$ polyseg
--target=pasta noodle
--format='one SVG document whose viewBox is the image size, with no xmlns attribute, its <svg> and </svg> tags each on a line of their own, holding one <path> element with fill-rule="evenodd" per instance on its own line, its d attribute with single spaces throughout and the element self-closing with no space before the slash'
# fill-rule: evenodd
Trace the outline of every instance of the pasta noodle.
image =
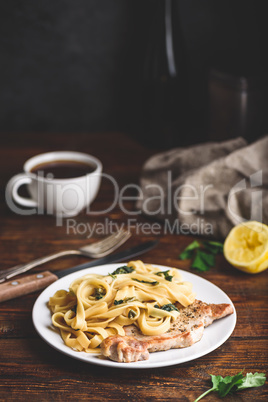
<svg viewBox="0 0 268 402">
<path fill-rule="evenodd" d="M 180 313 L 176 306 L 176 302 L 185 307 L 191 304 L 195 299 L 195 295 L 192 290 L 192 283 L 184 282 L 178 270 L 174 268 L 161 272 L 158 268 L 140 261 L 130 261 L 126 266 L 120 267 L 114 272 L 107 275 L 89 274 L 77 279 L 71 283 L 69 291 L 59 289 L 49 301 L 49 307 L 52 313 L 52 322 L 55 327 L 59 328 L 62 338 L 67 346 L 79 351 L 96 352 L 103 339 L 116 334 L 125 335 L 123 327 L 132 324 L 136 324 L 144 335 L 158 335 L 168 331 L 172 322 L 177 318 Z"/>
</svg>

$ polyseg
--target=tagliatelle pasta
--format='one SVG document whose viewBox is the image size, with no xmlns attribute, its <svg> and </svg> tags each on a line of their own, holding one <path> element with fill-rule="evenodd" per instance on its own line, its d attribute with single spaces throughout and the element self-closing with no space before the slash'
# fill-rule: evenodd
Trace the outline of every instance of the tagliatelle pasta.
<svg viewBox="0 0 268 402">
<path fill-rule="evenodd" d="M 121 266 L 116 270 L 108 275 L 88 274 L 72 282 L 68 291 L 64 290 L 57 291 L 49 301 L 49 307 L 52 312 L 52 322 L 55 327 L 59 328 L 62 338 L 67 346 L 79 351 L 96 352 L 102 340 L 113 334 L 125 335 L 123 327 L 132 324 L 136 324 L 144 335 L 159 335 L 168 331 L 172 322 L 177 318 L 180 313 L 176 306 L 176 302 L 185 307 L 191 304 L 195 299 L 195 295 L 192 290 L 192 283 L 184 282 L 178 270 L 174 268 L 159 272 L 159 268 L 139 261 L 131 261 L 125 266 Z"/>
</svg>

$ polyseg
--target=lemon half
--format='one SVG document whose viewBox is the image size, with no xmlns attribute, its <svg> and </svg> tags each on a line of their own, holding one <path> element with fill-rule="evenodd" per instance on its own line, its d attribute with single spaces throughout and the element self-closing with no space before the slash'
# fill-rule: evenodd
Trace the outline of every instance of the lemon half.
<svg viewBox="0 0 268 402">
<path fill-rule="evenodd" d="M 245 272 L 253 274 L 258 273 L 268 268 L 268 226 L 262 223 L 254 221 L 248 221 L 234 227 L 228 235 L 225 241 L 223 250 L 226 260 L 235 267 Z"/>
</svg>

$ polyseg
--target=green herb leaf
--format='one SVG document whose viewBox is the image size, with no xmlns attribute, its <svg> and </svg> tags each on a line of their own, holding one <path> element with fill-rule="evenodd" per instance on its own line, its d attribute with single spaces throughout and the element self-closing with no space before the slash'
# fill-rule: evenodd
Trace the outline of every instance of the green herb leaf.
<svg viewBox="0 0 268 402">
<path fill-rule="evenodd" d="M 125 302 L 123 301 L 125 300 L 120 299 L 122 300 L 114 300 L 114 305 L 119 305 Z"/>
<path fill-rule="evenodd" d="M 238 390 L 242 390 L 247 388 L 256 387 L 264 385 L 265 381 L 266 381 L 266 377 L 264 373 L 257 373 L 257 372 L 253 374 L 252 373 L 248 373 L 247 372 L 246 377 L 244 377 L 241 383 L 237 387 Z"/>
<path fill-rule="evenodd" d="M 137 300 L 133 295 L 132 297 L 128 297 L 124 299 L 124 301 L 125 303 L 134 301 L 138 301 Z"/>
<path fill-rule="evenodd" d="M 165 271 L 160 271 L 155 273 L 155 275 L 162 276 L 160 275 L 164 275 L 164 276 L 166 280 L 171 282 L 173 277 L 172 275 L 169 275 L 169 270 Z"/>
<path fill-rule="evenodd" d="M 194 241 L 180 254 L 179 258 L 183 260 L 188 259 L 192 259 L 191 268 L 194 268 L 201 272 L 207 271 L 215 265 L 215 255 L 223 252 L 223 247 L 222 243 L 213 241 L 204 241 L 200 242 Z"/>
<path fill-rule="evenodd" d="M 195 241 L 192 242 L 192 243 L 188 245 L 185 249 L 179 256 L 180 259 L 183 260 L 192 258 L 196 249 L 200 248 L 200 246 L 199 242 Z"/>
<path fill-rule="evenodd" d="M 233 388 L 235 386 L 241 383 L 242 382 L 243 376 L 242 372 L 239 373 L 233 376 L 227 376 L 221 379 L 221 380 L 218 385 L 217 390 L 220 397 L 225 397 Z"/>
<path fill-rule="evenodd" d="M 200 271 L 207 271 L 207 267 L 204 263 L 203 260 L 198 252 L 197 252 L 195 257 L 191 265 L 192 268 L 195 268 Z"/>
<path fill-rule="evenodd" d="M 209 241 L 203 241 L 202 243 L 205 249 L 206 249 L 210 252 L 214 254 L 222 253 L 223 251 L 223 244 L 219 242 Z"/>
<path fill-rule="evenodd" d="M 135 318 L 137 314 L 134 310 L 130 309 L 128 313 L 128 318 L 133 319 Z"/>
<path fill-rule="evenodd" d="M 257 373 L 253 374 L 248 372 L 244 378 L 242 372 L 241 372 L 233 376 L 226 376 L 226 377 L 211 375 L 211 379 L 212 381 L 213 387 L 208 390 L 199 396 L 194 402 L 197 402 L 204 397 L 209 393 L 213 391 L 217 391 L 220 397 L 225 397 L 227 394 L 248 388 L 261 386 L 265 384 L 266 378 L 265 373 Z"/>
<path fill-rule="evenodd" d="M 214 241 L 205 241 L 202 243 L 206 243 L 221 250 L 223 249 L 223 243 Z"/>
<path fill-rule="evenodd" d="M 207 253 L 203 251 L 199 250 L 198 251 L 199 255 L 202 260 L 208 265 L 206 266 L 210 266 L 211 267 L 215 265 L 215 256 Z"/>
<path fill-rule="evenodd" d="M 135 301 L 137 300 L 134 296 L 132 297 L 128 297 L 123 300 L 124 299 L 119 300 L 115 300 L 114 303 L 114 305 L 118 305 L 124 303 Z"/>
<path fill-rule="evenodd" d="M 194 250 L 185 250 L 179 255 L 179 259 L 184 260 L 190 259 L 192 258 L 194 254 Z"/>
<path fill-rule="evenodd" d="M 118 268 L 110 275 L 126 274 L 130 273 L 134 271 L 134 268 L 133 267 L 123 266 Z"/>
<path fill-rule="evenodd" d="M 198 241 L 194 241 L 186 247 L 185 250 L 186 251 L 192 250 L 200 247 L 200 243 Z"/>
<path fill-rule="evenodd" d="M 154 305 L 155 309 L 156 308 L 170 312 L 172 311 L 176 311 L 180 312 L 179 311 L 176 306 L 171 303 L 167 304 L 166 304 L 161 307 L 157 306 L 159 305 Z"/>
<path fill-rule="evenodd" d="M 157 281 L 147 281 L 141 280 L 134 278 L 130 278 L 134 281 L 136 281 L 142 283 L 154 285 L 156 285 L 160 283 Z"/>
<path fill-rule="evenodd" d="M 191 265 L 191 267 L 196 269 L 201 272 L 207 271 L 215 264 L 215 260 L 214 255 L 208 254 L 203 251 L 199 250 L 197 250 L 195 257 Z"/>
<path fill-rule="evenodd" d="M 96 300 L 99 300 L 105 296 L 106 292 L 105 288 L 101 286 L 99 287 L 94 289 L 93 298 L 94 296 Z"/>
</svg>

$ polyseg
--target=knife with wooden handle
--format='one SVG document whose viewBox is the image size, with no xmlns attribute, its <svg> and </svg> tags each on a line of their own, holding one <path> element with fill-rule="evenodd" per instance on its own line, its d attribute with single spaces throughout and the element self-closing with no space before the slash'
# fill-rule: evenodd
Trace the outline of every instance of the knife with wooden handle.
<svg viewBox="0 0 268 402">
<path fill-rule="evenodd" d="M 114 254 L 112 254 L 102 258 L 73 267 L 53 273 L 49 271 L 46 271 L 25 276 L 13 279 L 14 280 L 7 281 L 0 285 L 0 302 L 6 301 L 15 298 L 43 289 L 58 279 L 70 274 L 87 268 L 120 261 L 131 258 L 146 252 L 153 248 L 158 244 L 158 240 L 153 241 L 149 241 Z M 82 271 L 80 275 L 83 275 Z"/>
</svg>

